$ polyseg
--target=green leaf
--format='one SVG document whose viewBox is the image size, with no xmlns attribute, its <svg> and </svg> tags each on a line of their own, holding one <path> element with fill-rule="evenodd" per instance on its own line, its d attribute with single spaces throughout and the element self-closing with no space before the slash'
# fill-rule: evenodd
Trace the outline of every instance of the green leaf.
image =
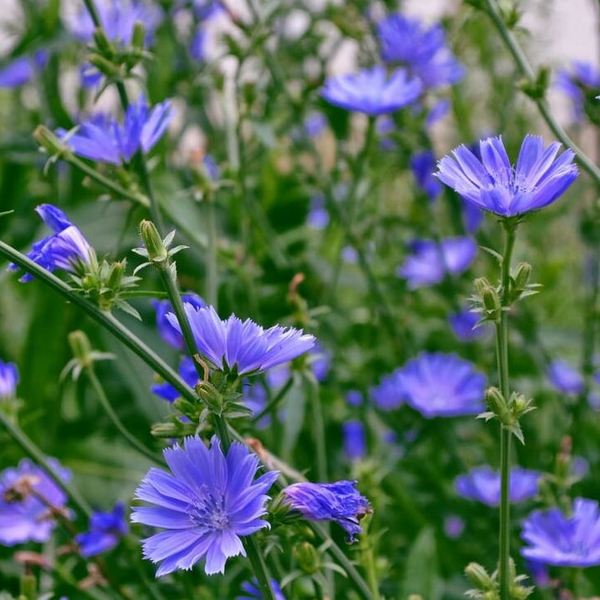
<svg viewBox="0 0 600 600">
<path fill-rule="evenodd" d="M 440 600 L 442 591 L 440 578 L 438 574 L 438 559 L 435 538 L 433 528 L 425 527 L 420 532 L 413 544 L 408 554 L 402 588 L 402 592 L 399 597 L 406 598 L 413 594 L 418 594 L 429 600 Z"/>
</svg>

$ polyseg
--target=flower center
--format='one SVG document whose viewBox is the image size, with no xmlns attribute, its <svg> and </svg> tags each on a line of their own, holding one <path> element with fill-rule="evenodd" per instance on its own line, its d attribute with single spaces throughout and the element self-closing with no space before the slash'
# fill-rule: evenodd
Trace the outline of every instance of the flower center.
<svg viewBox="0 0 600 600">
<path fill-rule="evenodd" d="M 192 502 L 189 506 L 189 517 L 194 526 L 210 530 L 221 530 L 226 529 L 229 525 L 229 516 L 225 507 L 225 500 L 224 495 L 218 492 L 210 492 L 205 485 L 202 491 Z"/>
</svg>

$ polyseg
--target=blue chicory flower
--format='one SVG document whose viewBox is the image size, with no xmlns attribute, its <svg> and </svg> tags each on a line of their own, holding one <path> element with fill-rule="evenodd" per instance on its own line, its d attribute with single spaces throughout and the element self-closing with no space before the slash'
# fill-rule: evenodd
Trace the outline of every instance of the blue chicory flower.
<svg viewBox="0 0 600 600">
<path fill-rule="evenodd" d="M 197 308 L 188 303 L 184 303 L 184 308 L 192 329 L 198 349 L 212 364 L 216 369 L 227 370 L 236 369 L 239 376 L 266 370 L 289 361 L 310 350 L 315 344 L 315 337 L 295 328 L 285 328 L 278 325 L 265 329 L 249 319 L 242 321 L 233 314 L 226 320 L 221 320 L 212 306 Z M 167 317 L 173 326 L 180 332 L 180 327 L 174 314 L 170 313 Z"/>
<path fill-rule="evenodd" d="M 449 539 L 456 539 L 460 538 L 465 528 L 465 521 L 460 517 L 456 515 L 448 515 L 444 520 L 444 532 Z"/>
<path fill-rule="evenodd" d="M 39 467 L 27 459 L 22 459 L 17 466 L 6 469 L 0 473 L 0 544 L 8 546 L 29 542 L 47 542 L 56 524 L 49 511 L 50 506 L 60 510 L 64 508 L 68 499 L 63 490 Z M 70 471 L 61 466 L 57 460 L 49 458 L 48 461 L 50 465 L 63 481 L 69 481 L 71 477 Z"/>
<path fill-rule="evenodd" d="M 251 383 L 247 380 L 243 382 L 242 393 L 242 399 L 245 406 L 252 411 L 253 416 L 257 415 L 266 407 L 268 400 L 268 396 L 267 391 L 263 385 L 259 382 Z M 271 420 L 270 416 L 267 414 L 256 423 L 256 425 L 259 429 L 263 429 L 269 426 Z"/>
<path fill-rule="evenodd" d="M 156 563 L 160 563 L 156 575 L 161 577 L 178 569 L 189 570 L 201 559 L 205 560 L 204 571 L 209 575 L 224 572 L 227 559 L 245 553 L 241 538 L 270 526 L 263 518 L 266 512 L 267 493 L 277 478 L 278 472 L 268 472 L 255 479 L 259 464 L 259 458 L 241 443 L 233 442 L 225 456 L 217 438 L 213 438 L 208 449 L 199 437 L 187 437 L 182 446 L 176 445 L 164 450 L 164 456 L 171 473 L 155 468 L 151 468 L 135 493 L 137 498 L 153 505 L 133 507 L 131 521 L 165 530 L 143 540 L 144 557 Z"/>
<path fill-rule="evenodd" d="M 444 183 L 453 189 L 465 199 L 478 207 L 503 217 L 512 217 L 540 209 L 556 201 L 576 179 L 579 171 L 573 161 L 575 154 L 569 149 L 558 156 L 560 145 L 557 141 L 545 148 L 542 137 L 528 134 L 523 141 L 515 167 L 510 164 L 501 136 L 491 137 L 480 141 L 480 150 L 481 160 L 463 144 L 453 150 L 453 156 L 448 155 L 439 161 L 436 175 Z"/>
<path fill-rule="evenodd" d="M 381 47 L 382 58 L 387 62 L 394 63 L 399 63 L 408 68 L 412 74 L 416 75 L 422 83 L 424 89 L 433 89 L 458 82 L 464 76 L 464 69 L 447 46 L 444 31 L 440 25 L 426 26 L 419 20 L 395 13 L 382 20 L 378 25 L 378 35 Z"/>
<path fill-rule="evenodd" d="M 482 466 L 473 469 L 466 474 L 458 476 L 455 481 L 455 489 L 460 496 L 477 501 L 492 507 L 498 506 L 500 502 L 501 488 L 501 480 L 500 473 L 487 466 Z M 536 496 L 542 474 L 536 471 L 520 468 L 513 468 L 510 473 L 509 492 L 510 501 L 514 503 L 522 502 Z"/>
<path fill-rule="evenodd" d="M 583 392 L 585 385 L 583 377 L 580 373 L 563 360 L 554 360 L 549 365 L 547 371 L 547 375 L 550 382 L 557 391 L 570 396 L 577 396 Z"/>
<path fill-rule="evenodd" d="M 558 88 L 568 96 L 572 103 L 572 118 L 574 122 L 581 122 L 584 116 L 585 95 L 584 91 L 589 91 L 591 96 L 594 91 L 600 90 L 600 71 L 596 66 L 589 62 L 583 61 L 573 61 L 571 70 L 563 69 L 558 74 L 556 84 Z"/>
<path fill-rule="evenodd" d="M 242 583 L 242 589 L 245 595 L 236 597 L 236 600 L 264 600 L 263 594 L 260 590 L 257 579 L 253 578 L 251 581 Z M 274 600 L 287 600 L 279 584 L 276 580 L 272 579 L 271 578 L 270 583 L 274 598 Z"/>
<path fill-rule="evenodd" d="M 35 210 L 44 222 L 54 233 L 33 244 L 32 249 L 27 255 L 30 259 L 49 271 L 62 270 L 72 273 L 77 273 L 82 265 L 90 265 L 96 260 L 94 251 L 81 232 L 68 218 L 63 211 L 51 204 L 41 204 Z M 30 275 L 26 274 L 21 277 L 20 281 L 25 282 L 34 278 Z M 9 269 L 18 270 L 17 265 L 10 265 Z"/>
<path fill-rule="evenodd" d="M 198 381 L 198 374 L 192 358 L 184 357 L 181 361 L 179 367 L 179 374 L 182 378 L 190 387 L 194 387 Z M 180 392 L 168 382 L 154 384 L 151 388 L 151 392 L 169 402 L 172 402 L 181 396 Z"/>
<path fill-rule="evenodd" d="M 330 217 L 325 205 L 325 199 L 322 195 L 313 196 L 310 201 L 309 211 L 307 221 L 308 226 L 314 229 L 319 230 L 325 229 L 329 223 Z"/>
<path fill-rule="evenodd" d="M 48 53 L 44 50 L 39 50 L 30 56 L 21 56 L 11 61 L 0 69 L 0 88 L 15 88 L 24 85 L 32 80 L 37 73 L 43 69 L 48 60 Z"/>
<path fill-rule="evenodd" d="M 58 129 L 56 133 L 74 154 L 90 160 L 117 165 L 130 161 L 138 151 L 147 153 L 156 145 L 165 132 L 173 116 L 170 100 L 155 105 L 151 110 L 143 94 L 135 101 L 127 109 L 123 123 L 119 123 L 113 117 L 103 114 L 97 114 L 84 121 L 73 131 L 68 132 L 63 129 Z"/>
<path fill-rule="evenodd" d="M 114 507 L 112 511 L 106 512 L 94 512 L 90 520 L 90 528 L 87 532 L 76 535 L 75 540 L 79 547 L 81 555 L 86 558 L 98 555 L 107 552 L 115 547 L 119 543 L 120 539 L 128 533 L 128 527 L 125 517 L 125 507 L 122 502 L 118 502 Z"/>
<path fill-rule="evenodd" d="M 317 521 L 334 521 L 344 528 L 348 535 L 348 542 L 355 542 L 355 536 L 361 533 L 360 519 L 372 511 L 367 499 L 358 492 L 356 481 L 341 480 L 334 483 L 314 483 L 306 482 L 296 483 L 286 487 L 282 492 L 286 502 L 293 511 L 298 511 L 305 519 Z"/>
<path fill-rule="evenodd" d="M 179 330 L 174 327 L 167 318 L 167 314 L 172 313 L 173 309 L 171 302 L 167 300 L 153 300 L 152 305 L 156 314 L 156 325 L 159 333 L 162 339 L 175 349 L 184 351 L 185 346 L 183 337 Z M 192 293 L 182 294 L 182 301 L 191 305 L 197 308 L 201 308 L 206 304 L 202 298 L 196 294 Z"/>
<path fill-rule="evenodd" d="M 19 373 L 15 364 L 13 363 L 4 362 L 0 360 L 0 400 L 14 397 L 16 392 L 16 388 L 19 381 Z"/>
<path fill-rule="evenodd" d="M 434 153 L 428 150 L 414 153 L 410 160 L 410 164 L 412 173 L 418 188 L 424 192 L 432 201 L 436 199 L 442 191 L 442 185 L 433 175 L 436 163 Z"/>
<path fill-rule="evenodd" d="M 345 396 L 346 401 L 349 406 L 357 407 L 362 405 L 363 399 L 363 395 L 361 391 L 355 390 L 349 390 Z"/>
<path fill-rule="evenodd" d="M 322 97 L 329 103 L 347 110 L 364 113 L 373 116 L 380 115 L 393 112 L 416 101 L 421 93 L 421 84 L 419 80 L 410 76 L 406 70 L 399 69 L 391 73 L 389 77 L 384 67 L 376 66 L 369 69 L 364 69 L 356 73 L 330 77 L 325 83 L 321 93 Z"/>
<path fill-rule="evenodd" d="M 346 245 L 342 248 L 341 253 L 342 259 L 345 263 L 350 264 L 356 264 L 358 260 L 358 253 L 356 249 L 351 245 Z"/>
<path fill-rule="evenodd" d="M 484 375 L 476 371 L 473 364 L 453 354 L 423 352 L 397 371 L 396 378 L 400 398 L 426 418 L 458 416 L 476 414 L 485 409 L 484 398 L 486 379 Z"/>
<path fill-rule="evenodd" d="M 309 137 L 313 138 L 318 136 L 323 132 L 327 125 L 327 120 L 323 114 L 317 111 L 313 111 L 308 114 L 303 123 L 303 129 L 305 134 Z"/>
<path fill-rule="evenodd" d="M 454 237 L 445 239 L 438 243 L 433 240 L 416 240 L 409 244 L 409 248 L 412 252 L 397 270 L 397 275 L 407 281 L 408 287 L 412 290 L 433 285 L 441 282 L 448 275 L 458 275 L 467 270 L 475 258 L 477 251 L 477 245 L 474 240 L 468 237 Z"/>
<path fill-rule="evenodd" d="M 456 337 L 461 341 L 466 342 L 471 341 L 480 337 L 486 332 L 483 326 L 476 326 L 480 320 L 480 316 L 469 309 L 463 309 L 458 312 L 450 314 L 448 320 L 452 330 Z"/>
<path fill-rule="evenodd" d="M 370 389 L 370 395 L 375 404 L 382 410 L 389 411 L 399 407 L 405 402 L 400 387 L 399 378 L 400 368 L 391 373 L 383 376 L 378 385 Z"/>
<path fill-rule="evenodd" d="M 344 452 L 346 457 L 351 461 L 359 460 L 365 457 L 367 452 L 366 447 L 366 434 L 364 424 L 357 420 L 349 420 L 342 425 L 342 429 L 344 446 Z"/>
<path fill-rule="evenodd" d="M 571 516 L 564 515 L 557 507 L 546 510 L 537 510 L 530 514 L 523 522 L 523 528 L 521 536 L 527 545 L 521 549 L 521 553 L 526 559 L 535 561 L 544 565 L 571 567 L 587 567 L 600 565 L 600 511 L 597 501 L 581 498 L 576 498 L 573 504 Z"/>
</svg>

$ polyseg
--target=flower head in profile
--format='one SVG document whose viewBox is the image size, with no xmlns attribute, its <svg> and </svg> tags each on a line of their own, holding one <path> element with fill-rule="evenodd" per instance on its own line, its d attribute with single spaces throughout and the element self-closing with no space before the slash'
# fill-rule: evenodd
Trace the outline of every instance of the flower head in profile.
<svg viewBox="0 0 600 600">
<path fill-rule="evenodd" d="M 15 88 L 26 84 L 32 80 L 38 72 L 42 71 L 48 60 L 48 53 L 44 50 L 39 50 L 32 55 L 28 56 L 21 56 L 13 60 L 0 69 L 0 88 Z"/>
<path fill-rule="evenodd" d="M 444 280 L 445 276 L 461 274 L 469 268 L 475 258 L 477 251 L 477 246 L 474 240 L 468 237 L 453 237 L 444 239 L 440 242 L 425 239 L 415 240 L 409 246 L 411 252 L 397 271 L 397 275 L 407 281 L 408 287 L 412 290 L 437 284 Z"/>
<path fill-rule="evenodd" d="M 571 100 L 572 106 L 572 118 L 574 122 L 579 122 L 583 119 L 585 112 L 585 102 L 587 97 L 596 97 L 600 89 L 600 71 L 596 66 L 589 62 L 583 61 L 573 61 L 571 69 L 564 69 L 559 71 L 556 83 L 557 87 Z"/>
<path fill-rule="evenodd" d="M 332 483 L 316 483 L 304 482 L 292 484 L 283 490 L 285 501 L 292 510 L 298 512 L 306 519 L 316 521 L 334 521 L 344 528 L 348 535 L 348 542 L 355 542 L 355 536 L 361 533 L 360 519 L 372 511 L 367 499 L 358 492 L 356 481 L 349 481 L 343 480 Z"/>
<path fill-rule="evenodd" d="M 448 155 L 439 161 L 437 175 L 441 181 L 453 189 L 466 200 L 478 207 L 503 217 L 514 217 L 543 208 L 557 200 L 575 180 L 579 171 L 573 162 L 574 154 L 569 148 L 559 155 L 560 145 L 557 141 L 544 148 L 542 137 L 528 134 L 523 141 L 516 164 L 511 165 L 501 137 L 490 137 L 480 141 L 480 159 L 463 144 L 452 151 L 453 156 Z"/>
<path fill-rule="evenodd" d="M 264 596 L 260 590 L 257 579 L 253 578 L 251 581 L 242 583 L 242 588 L 244 595 L 236 597 L 236 600 L 263 600 Z M 274 598 L 274 600 L 287 600 L 277 580 L 271 579 L 270 583 Z"/>
<path fill-rule="evenodd" d="M 36 542 L 44 542 L 49 539 L 56 523 L 51 514 L 50 507 L 60 510 L 66 506 L 67 497 L 61 488 L 39 467 L 27 459 L 22 459 L 17 467 L 7 468 L 0 473 L 0 544 L 10 546 L 31 541 Z M 64 468 L 53 458 L 47 459 L 50 465 L 63 481 L 69 481 L 71 477 L 70 471 Z"/>
<path fill-rule="evenodd" d="M 169 300 L 153 300 L 152 303 L 156 316 L 156 325 L 159 333 L 162 339 L 175 349 L 183 351 L 185 347 L 183 337 L 179 330 L 172 325 L 167 318 L 167 314 L 172 313 L 174 308 Z M 201 308 L 206 304 L 202 298 L 196 294 L 190 293 L 188 294 L 182 294 L 182 301 L 191 305 L 196 308 Z"/>
<path fill-rule="evenodd" d="M 178 371 L 181 377 L 190 387 L 194 387 L 198 381 L 198 374 L 192 358 L 184 357 L 181 360 Z M 167 382 L 153 384 L 151 388 L 152 393 L 169 402 L 174 402 L 182 394 L 173 386 Z"/>
<path fill-rule="evenodd" d="M 27 255 L 30 259 L 49 271 L 62 270 L 72 273 L 77 273 L 81 265 L 89 265 L 96 260 L 94 251 L 81 232 L 68 218 L 63 211 L 51 204 L 42 204 L 35 209 L 38 214 L 53 233 L 33 244 L 32 249 Z M 30 281 L 33 277 L 26 273 L 20 281 Z M 10 269 L 15 271 L 19 268 L 15 265 L 11 265 Z"/>
<path fill-rule="evenodd" d="M 566 362 L 561 360 L 554 360 L 549 365 L 547 371 L 547 375 L 550 382 L 555 389 L 560 392 L 567 395 L 576 396 L 582 393 L 585 387 L 583 376 Z"/>
<path fill-rule="evenodd" d="M 144 26 L 146 46 L 150 43 L 157 27 L 162 19 L 162 13 L 156 3 L 139 0 L 96 0 L 95 5 L 102 28 L 111 42 L 120 46 L 131 46 L 135 24 L 139 22 Z M 75 37 L 85 42 L 92 41 L 96 28 L 86 7 L 82 6 L 72 19 L 68 20 L 67 25 Z"/>
<path fill-rule="evenodd" d="M 456 416 L 476 414 L 484 410 L 484 396 L 486 381 L 485 376 L 475 370 L 473 364 L 453 354 L 423 352 L 416 358 L 411 360 L 397 372 L 398 389 L 400 396 L 407 404 L 427 418 Z"/>
<path fill-rule="evenodd" d="M 436 199 L 442 191 L 442 184 L 433 175 L 436 163 L 434 154 L 430 150 L 425 150 L 412 155 L 410 162 L 411 170 L 416 183 L 419 189 L 423 191 L 432 201 Z"/>
<path fill-rule="evenodd" d="M 347 459 L 351 461 L 359 460 L 365 457 L 366 453 L 366 437 L 365 428 L 362 422 L 356 419 L 352 419 L 345 422 L 342 426 L 344 453 Z"/>
<path fill-rule="evenodd" d="M 378 385 L 370 389 L 370 396 L 375 403 L 381 410 L 388 411 L 395 409 L 404 404 L 404 398 L 401 391 L 399 373 L 400 375 L 400 368 L 393 372 L 382 377 Z"/>
<path fill-rule="evenodd" d="M 173 116 L 172 107 L 170 101 L 165 101 L 150 108 L 145 97 L 142 95 L 128 107 L 122 124 L 112 117 L 104 114 L 97 114 L 80 123 L 76 130 L 68 132 L 62 129 L 57 130 L 57 134 L 74 154 L 90 160 L 117 165 L 130 161 L 138 151 L 147 153 L 156 145 L 165 132 Z"/>
<path fill-rule="evenodd" d="M 123 503 L 119 502 L 114 507 L 112 511 L 106 512 L 94 512 L 90 520 L 90 527 L 89 531 L 76 535 L 75 540 L 79 547 L 81 555 L 86 558 L 98 555 L 107 552 L 116 546 L 121 538 L 127 534 L 128 530 L 128 526 L 125 518 L 125 508 Z"/>
<path fill-rule="evenodd" d="M 212 364 L 216 369 L 227 370 L 235 370 L 240 375 L 264 371 L 293 359 L 310 350 L 315 344 L 315 337 L 295 328 L 285 328 L 278 325 L 265 329 L 249 319 L 243 321 L 234 315 L 225 320 L 221 320 L 212 306 L 197 308 L 186 302 L 184 308 L 192 329 L 198 349 Z M 176 330 L 182 331 L 174 314 L 170 313 L 167 317 Z"/>
<path fill-rule="evenodd" d="M 553 508 L 546 510 L 537 510 L 532 513 L 523 521 L 522 538 L 527 545 L 521 550 L 521 554 L 527 559 L 546 565 L 569 567 L 587 567 L 600 565 L 600 511 L 597 501 L 577 497 L 573 504 L 571 516 L 567 516 L 557 508 Z"/>
<path fill-rule="evenodd" d="M 492 507 L 498 506 L 500 502 L 501 486 L 501 480 L 500 473 L 495 471 L 490 466 L 483 466 L 472 469 L 469 473 L 461 475 L 455 479 L 455 489 L 460 496 L 477 501 Z M 510 473 L 509 492 L 510 501 L 514 503 L 522 502 L 537 496 L 539 484 L 542 474 L 536 471 L 519 468 L 513 468 Z"/>
<path fill-rule="evenodd" d="M 394 71 L 388 76 L 386 69 L 380 65 L 351 74 L 332 76 L 326 81 L 321 94 L 324 99 L 331 104 L 350 111 L 363 113 L 374 116 L 393 112 L 416 101 L 421 94 L 421 84 L 419 80 L 410 76 L 406 70 L 400 69 Z"/>
<path fill-rule="evenodd" d="M 447 46 L 443 28 L 439 25 L 427 26 L 417 19 L 408 17 L 399 13 L 395 13 L 382 20 L 378 25 L 378 35 L 381 47 L 382 58 L 387 62 L 400 64 L 406 67 L 422 82 L 424 89 L 432 89 L 458 82 L 464 76 L 464 69 Z"/>
<path fill-rule="evenodd" d="M 255 479 L 260 460 L 242 444 L 235 442 L 224 455 L 217 438 L 213 438 L 209 449 L 198 437 L 187 437 L 182 446 L 176 445 L 163 451 L 170 472 L 155 468 L 150 470 L 136 491 L 136 497 L 152 505 L 134 507 L 131 518 L 133 522 L 164 529 L 143 541 L 144 557 L 159 564 L 157 576 L 165 575 L 178 569 L 189 570 L 199 561 L 205 559 L 205 574 L 223 573 L 227 559 L 245 553 L 241 538 L 270 526 L 263 518 L 266 513 L 267 493 L 277 478 L 277 472 L 268 472 Z"/>
<path fill-rule="evenodd" d="M 4 362 L 0 360 L 0 400 L 14 397 L 16 392 L 16 388 L 19 381 L 19 373 L 15 364 L 13 363 Z"/>
</svg>

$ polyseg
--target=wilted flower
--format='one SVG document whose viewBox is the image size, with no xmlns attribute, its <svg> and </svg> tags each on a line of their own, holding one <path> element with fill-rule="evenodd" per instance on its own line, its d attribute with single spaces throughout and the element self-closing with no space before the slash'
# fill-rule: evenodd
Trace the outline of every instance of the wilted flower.
<svg viewBox="0 0 600 600">
<path fill-rule="evenodd" d="M 360 519 L 370 512 L 371 508 L 367 499 L 358 492 L 355 481 L 343 481 L 332 483 L 314 483 L 304 482 L 293 484 L 285 488 L 282 492 L 290 508 L 301 513 L 307 520 L 322 521 L 335 521 L 346 530 L 350 542 L 355 541 L 355 536 L 361 533 Z"/>
<path fill-rule="evenodd" d="M 192 358 L 184 357 L 180 363 L 178 371 L 181 377 L 190 387 L 194 387 L 198 380 L 198 374 Z M 154 384 L 151 388 L 151 391 L 158 396 L 169 402 L 172 402 L 181 396 L 180 392 L 168 382 Z"/>
<path fill-rule="evenodd" d="M 458 339 L 464 342 L 471 341 L 482 336 L 485 330 L 482 326 L 475 327 L 480 319 L 479 315 L 468 309 L 464 309 L 456 313 L 452 313 L 448 318 L 452 330 Z"/>
<path fill-rule="evenodd" d="M 156 325 L 161 338 L 174 348 L 180 350 L 184 350 L 185 346 L 182 334 L 171 324 L 167 318 L 167 314 L 173 312 L 172 303 L 168 300 L 153 300 L 152 304 L 155 310 L 156 316 Z M 182 294 L 182 301 L 198 308 L 205 306 L 204 300 L 199 296 L 193 293 Z"/>
<path fill-rule="evenodd" d="M 130 161 L 138 151 L 149 152 L 158 142 L 165 132 L 173 116 L 170 101 L 162 102 L 150 109 L 145 97 L 141 95 L 135 103 L 130 104 L 126 112 L 123 123 L 117 122 L 113 117 L 103 114 L 97 114 L 82 122 L 75 131 L 68 132 L 59 128 L 56 133 L 74 154 L 92 160 L 117 165 Z"/>
<path fill-rule="evenodd" d="M 410 162 L 412 173 L 418 187 L 428 196 L 430 200 L 435 200 L 440 194 L 442 190 L 442 185 L 433 175 L 436 163 L 434 154 L 430 150 L 425 150 L 412 155 Z"/>
<path fill-rule="evenodd" d="M 572 103 L 572 107 L 573 121 L 577 122 L 581 121 L 584 115 L 585 93 L 586 91 L 595 96 L 600 88 L 600 72 L 596 66 L 589 62 L 581 61 L 573 61 L 571 70 L 564 69 L 559 71 L 557 79 L 557 87 L 560 89 L 568 96 Z"/>
<path fill-rule="evenodd" d="M 548 366 L 547 373 L 550 382 L 556 390 L 562 393 L 575 396 L 583 392 L 585 385 L 583 377 L 578 371 L 573 368 L 567 363 L 561 360 L 555 360 Z"/>
<path fill-rule="evenodd" d="M 388 77 L 386 70 L 381 66 L 376 66 L 369 69 L 364 69 L 356 73 L 330 77 L 326 82 L 321 93 L 324 99 L 334 105 L 350 111 L 360 112 L 373 116 L 393 112 L 415 101 L 421 93 L 421 83 L 415 78 L 410 77 L 406 70 L 400 69 L 395 71 Z"/>
<path fill-rule="evenodd" d="M 471 363 L 453 354 L 423 352 L 416 358 L 410 361 L 396 373 L 400 396 L 407 404 L 427 418 L 456 416 L 476 414 L 484 409 L 484 395 L 486 380 L 485 376 L 477 372 Z"/>
<path fill-rule="evenodd" d="M 473 468 L 469 473 L 456 477 L 455 486 L 457 493 L 463 497 L 481 502 L 492 507 L 498 506 L 500 502 L 501 488 L 501 475 L 488 466 Z M 531 470 L 519 468 L 513 468 L 510 473 L 509 496 L 511 502 L 516 503 L 532 498 L 537 495 L 541 473 Z"/>
<path fill-rule="evenodd" d="M 433 285 L 439 283 L 448 275 L 458 275 L 467 270 L 472 263 L 477 253 L 477 246 L 473 239 L 466 237 L 445 238 L 439 243 L 433 240 L 415 240 L 408 246 L 412 252 L 397 270 L 397 276 L 407 280 L 408 287 L 412 290 Z"/>
<path fill-rule="evenodd" d="M 224 456 L 217 438 L 213 438 L 209 449 L 198 437 L 187 437 L 182 446 L 176 445 L 164 451 L 164 456 L 171 473 L 155 468 L 151 468 L 136 491 L 136 497 L 153 505 L 134 507 L 131 521 L 165 529 L 143 541 L 144 557 L 160 564 L 156 576 L 166 575 L 177 569 L 188 570 L 204 557 L 206 574 L 223 573 L 227 559 L 245 553 L 240 537 L 250 535 L 270 525 L 262 518 L 266 513 L 267 493 L 277 478 L 277 472 L 267 472 L 254 481 L 259 465 L 259 458 L 242 444 L 234 442 Z"/>
<path fill-rule="evenodd" d="M 19 87 L 27 83 L 33 79 L 37 72 L 43 69 L 48 60 L 48 53 L 44 50 L 40 50 L 29 56 L 21 56 L 13 60 L 0 69 L 0 88 L 14 88 Z"/>
<path fill-rule="evenodd" d="M 263 595 L 258 585 L 257 579 L 253 579 L 249 582 L 244 582 L 242 585 L 242 590 L 247 595 L 239 596 L 235 600 L 263 600 Z M 270 583 L 274 598 L 274 600 L 286 600 L 285 596 L 277 580 L 271 579 Z"/>
<path fill-rule="evenodd" d="M 533 511 L 523 522 L 522 538 L 529 545 L 521 549 L 521 554 L 527 559 L 546 565 L 570 567 L 586 567 L 600 565 L 600 512 L 597 502 L 589 499 L 578 498 L 574 501 L 571 516 L 566 516 L 557 508 Z"/>
<path fill-rule="evenodd" d="M 128 528 L 125 518 L 125 508 L 123 502 L 118 502 L 111 512 L 94 512 L 90 520 L 90 527 L 89 531 L 76 535 L 75 540 L 79 547 L 81 555 L 86 558 L 98 555 L 108 551 L 115 547 L 121 538 L 127 534 Z"/>
<path fill-rule="evenodd" d="M 400 406 L 404 403 L 403 395 L 401 391 L 399 377 L 400 369 L 396 369 L 393 373 L 383 376 L 378 385 L 370 389 L 370 396 L 378 407 L 382 410 L 387 411 L 392 410 Z"/>
<path fill-rule="evenodd" d="M 32 249 L 27 255 L 30 259 L 47 270 L 52 271 L 59 269 L 73 273 L 77 273 L 80 264 L 88 265 L 95 261 L 95 255 L 94 251 L 78 228 L 70 222 L 65 213 L 58 208 L 50 204 L 42 204 L 35 209 L 44 222 L 54 233 L 33 244 Z M 21 276 L 21 281 L 30 281 L 33 277 L 28 274 Z M 10 269 L 15 271 L 19 268 L 15 265 L 11 265 Z"/>
<path fill-rule="evenodd" d="M 383 59 L 388 62 L 399 63 L 408 68 L 410 72 L 418 77 L 423 85 L 424 89 L 431 89 L 455 83 L 463 77 L 464 69 L 456 59 L 446 44 L 444 29 L 438 25 L 427 27 L 419 20 L 396 13 L 384 19 L 378 25 L 378 33 Z"/>
<path fill-rule="evenodd" d="M 241 375 L 267 370 L 275 366 L 289 361 L 310 350 L 315 344 L 315 337 L 294 328 L 285 328 L 278 325 L 266 330 L 249 319 L 242 321 L 233 314 L 225 321 L 220 319 L 212 306 L 197 308 L 186 302 L 184 308 L 192 329 L 198 349 L 212 364 L 215 368 L 225 370 L 235 369 Z M 177 330 L 182 331 L 174 314 L 170 313 L 167 317 Z"/>
<path fill-rule="evenodd" d="M 27 459 L 22 459 L 16 468 L 8 468 L 0 473 L 0 543 L 8 546 L 28 542 L 44 542 L 48 540 L 55 525 L 55 521 L 52 517 L 51 509 L 62 510 L 67 502 L 67 496 L 59 486 L 39 467 Z M 63 481 L 69 481 L 71 477 L 70 471 L 62 467 L 57 460 L 51 458 L 47 461 Z"/>
<path fill-rule="evenodd" d="M 109 40 L 118 45 L 127 46 L 131 45 L 135 25 L 139 22 L 144 26 L 146 44 L 150 43 L 155 30 L 162 20 L 162 12 L 155 3 L 138 0 L 96 0 L 95 5 L 102 28 Z M 96 28 L 86 8 L 82 7 L 73 18 L 68 20 L 67 25 L 75 37 L 85 42 L 92 41 Z"/>
<path fill-rule="evenodd" d="M 573 161 L 575 155 L 570 149 L 566 150 L 559 156 L 560 143 L 554 142 L 545 149 L 542 137 L 528 134 L 523 141 L 517 161 L 514 168 L 510 163 L 501 137 L 491 137 L 480 141 L 481 161 L 466 146 L 462 145 L 453 150 L 453 157 L 448 155 L 439 161 L 437 175 L 441 181 L 453 189 L 465 199 L 478 207 L 504 217 L 512 217 L 543 208 L 558 199 L 578 176 L 578 170 Z"/>
<path fill-rule="evenodd" d="M 349 420 L 342 425 L 344 448 L 344 452 L 347 458 L 352 461 L 362 459 L 366 454 L 366 438 L 365 429 L 363 423 L 357 420 Z"/>
<path fill-rule="evenodd" d="M 4 362 L 0 360 L 0 400 L 14 397 L 16 391 L 16 387 L 19 381 L 19 374 L 16 365 L 13 363 Z"/>
</svg>

